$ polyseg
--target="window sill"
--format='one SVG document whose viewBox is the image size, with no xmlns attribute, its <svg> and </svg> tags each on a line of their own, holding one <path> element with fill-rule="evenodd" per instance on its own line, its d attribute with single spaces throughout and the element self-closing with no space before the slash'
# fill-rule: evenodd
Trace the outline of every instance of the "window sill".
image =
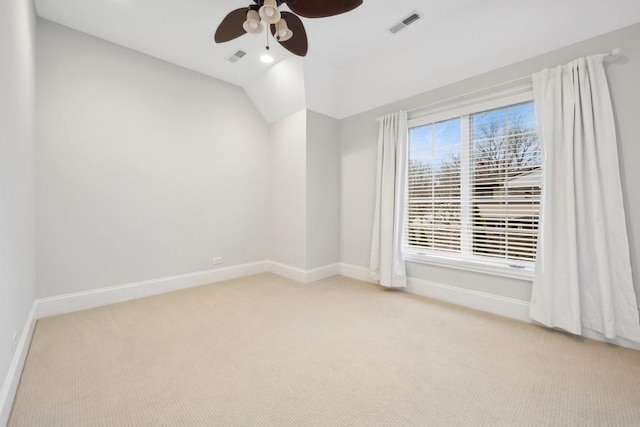
<svg viewBox="0 0 640 427">
<path fill-rule="evenodd" d="M 430 265 L 480 273 L 511 278 L 526 281 L 533 281 L 534 273 L 533 269 L 511 267 L 482 262 L 457 259 L 453 259 L 448 257 L 435 255 L 412 252 L 403 252 L 404 261 Z"/>
</svg>

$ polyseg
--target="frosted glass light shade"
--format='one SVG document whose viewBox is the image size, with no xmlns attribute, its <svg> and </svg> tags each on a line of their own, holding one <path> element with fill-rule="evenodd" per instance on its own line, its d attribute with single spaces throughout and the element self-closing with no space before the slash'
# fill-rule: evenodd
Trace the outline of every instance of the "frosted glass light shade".
<svg viewBox="0 0 640 427">
<path fill-rule="evenodd" d="M 263 26 L 260 21 L 260 17 L 257 11 L 253 10 L 249 10 L 247 14 L 247 19 L 243 24 L 243 28 L 247 33 L 254 34 L 260 34 L 263 30 Z"/>
<path fill-rule="evenodd" d="M 276 38 L 279 42 L 283 42 L 289 40 L 293 36 L 293 32 L 289 29 L 285 19 L 281 19 L 276 25 Z"/>
<path fill-rule="evenodd" d="M 267 22 L 269 24 L 276 24 L 281 18 L 281 14 L 278 7 L 276 0 L 265 0 L 263 6 L 259 9 L 259 14 L 263 21 Z"/>
</svg>

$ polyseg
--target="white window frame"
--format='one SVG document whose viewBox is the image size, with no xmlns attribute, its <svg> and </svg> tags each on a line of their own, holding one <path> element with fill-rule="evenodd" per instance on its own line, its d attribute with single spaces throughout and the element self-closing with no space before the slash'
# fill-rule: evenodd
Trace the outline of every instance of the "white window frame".
<svg viewBox="0 0 640 427">
<path fill-rule="evenodd" d="M 470 248 L 466 248 L 472 240 L 469 235 L 472 228 L 468 226 L 471 220 L 471 197 L 461 197 L 461 252 L 452 253 L 444 251 L 426 250 L 422 251 L 414 247 L 408 247 L 406 240 L 407 236 L 406 229 L 404 234 L 402 249 L 405 261 L 420 263 L 475 272 L 531 281 L 534 274 L 535 262 L 517 261 L 509 263 L 499 259 L 477 255 L 465 257 L 465 253 L 470 253 Z M 463 99 L 458 103 L 447 108 L 432 112 L 426 111 L 419 111 L 411 115 L 408 121 L 408 130 L 414 128 L 461 117 L 461 193 L 470 196 L 469 156 L 470 134 L 468 127 L 469 116 L 476 113 L 502 108 L 509 106 L 533 101 L 533 91 L 529 85 L 523 89 L 508 93 L 495 93 L 488 97 L 471 101 Z M 409 202 L 407 198 L 405 205 Z"/>
</svg>

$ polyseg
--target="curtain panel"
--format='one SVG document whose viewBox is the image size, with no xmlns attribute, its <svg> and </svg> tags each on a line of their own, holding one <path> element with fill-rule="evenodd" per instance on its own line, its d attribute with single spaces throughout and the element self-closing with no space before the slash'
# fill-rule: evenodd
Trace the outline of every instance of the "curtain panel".
<svg viewBox="0 0 640 427">
<path fill-rule="evenodd" d="M 407 112 L 402 111 L 379 118 L 376 194 L 374 220 L 372 236 L 370 264 L 370 279 L 377 282 L 386 287 L 406 287 L 406 276 L 405 265 L 402 253 L 403 223 L 406 194 L 407 132 Z"/>
<path fill-rule="evenodd" d="M 633 285 L 627 232 L 620 177 L 614 116 L 603 62 L 605 55 L 597 55 L 576 60 L 566 65 L 544 70 L 532 76 L 539 129 L 543 144 L 544 160 L 544 181 L 542 199 L 540 233 L 530 313 L 532 319 L 550 327 L 557 327 L 575 334 L 582 334 L 585 328 L 602 334 L 609 339 L 620 337 L 640 342 L 640 331 L 637 301 Z"/>
</svg>

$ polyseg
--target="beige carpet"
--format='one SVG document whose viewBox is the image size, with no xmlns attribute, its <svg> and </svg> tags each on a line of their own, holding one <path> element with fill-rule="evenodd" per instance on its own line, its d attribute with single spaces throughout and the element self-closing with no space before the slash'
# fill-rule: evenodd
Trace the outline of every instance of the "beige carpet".
<svg viewBox="0 0 640 427">
<path fill-rule="evenodd" d="M 9 426 L 417 426 L 640 426 L 640 353 L 456 307 L 338 276 L 305 286 L 270 274 L 265 274 L 38 321 Z"/>
</svg>

